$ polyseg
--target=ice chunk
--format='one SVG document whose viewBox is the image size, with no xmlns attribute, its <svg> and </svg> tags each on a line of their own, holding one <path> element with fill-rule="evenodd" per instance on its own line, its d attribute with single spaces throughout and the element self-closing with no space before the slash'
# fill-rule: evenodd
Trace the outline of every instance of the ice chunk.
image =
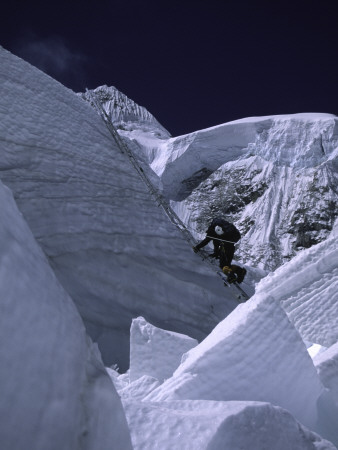
<svg viewBox="0 0 338 450">
<path fill-rule="evenodd" d="M 198 341 L 185 335 L 158 328 L 150 324 L 142 316 L 132 321 L 131 329 L 130 350 L 130 380 L 133 381 L 145 375 L 153 377 L 157 379 L 162 383 L 165 379 L 170 378 L 181 362 L 182 355 L 197 345 Z"/>
<path fill-rule="evenodd" d="M 241 305 L 217 326 L 208 337 L 188 353 L 188 357 L 175 372 L 174 375 L 145 399 L 154 401 L 180 399 L 237 400 L 266 401 L 289 410 L 298 420 L 310 427 L 314 426 L 316 421 L 316 402 L 322 391 L 322 387 L 311 359 L 301 338 L 278 303 L 270 297 L 256 296 Z M 270 350 L 273 342 L 273 351 Z"/>
</svg>

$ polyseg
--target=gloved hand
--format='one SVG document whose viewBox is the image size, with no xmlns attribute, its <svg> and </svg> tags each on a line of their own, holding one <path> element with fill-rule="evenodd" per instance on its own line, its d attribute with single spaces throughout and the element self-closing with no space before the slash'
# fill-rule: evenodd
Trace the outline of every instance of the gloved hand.
<svg viewBox="0 0 338 450">
<path fill-rule="evenodd" d="M 196 254 L 199 250 L 200 249 L 196 247 L 198 246 L 194 246 L 193 249 L 193 250 Z"/>
</svg>

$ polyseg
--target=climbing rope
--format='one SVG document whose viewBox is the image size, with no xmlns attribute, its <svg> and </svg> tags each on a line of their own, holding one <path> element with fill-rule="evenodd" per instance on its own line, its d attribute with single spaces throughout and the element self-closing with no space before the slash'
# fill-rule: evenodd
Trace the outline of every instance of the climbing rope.
<svg viewBox="0 0 338 450">
<path fill-rule="evenodd" d="M 106 125 L 109 131 L 121 152 L 126 155 L 141 178 L 147 186 L 149 190 L 170 220 L 182 234 L 184 238 L 189 244 L 191 247 L 195 247 L 197 243 L 187 227 L 172 209 L 166 200 L 155 188 L 136 159 L 126 143 L 120 136 L 101 103 L 97 98 L 95 94 L 86 88 L 86 92 L 90 99 L 92 104 Z M 197 252 L 205 263 L 206 262 L 213 271 L 224 280 L 223 276 L 220 272 L 219 269 L 200 252 Z M 246 295 L 246 299 L 249 298 L 239 286 L 235 286 L 238 290 L 242 291 L 242 295 Z M 234 243 L 233 242 L 220 239 L 217 240 Z"/>
<path fill-rule="evenodd" d="M 121 152 L 127 155 L 132 164 L 139 175 L 147 186 L 150 192 L 155 198 L 158 203 L 162 208 L 171 221 L 183 234 L 185 238 L 193 247 L 196 243 L 186 226 L 172 209 L 164 198 L 154 187 L 142 168 L 125 142 L 118 133 L 101 104 L 93 93 L 87 89 L 86 90 L 95 108 L 103 120 Z"/>
</svg>

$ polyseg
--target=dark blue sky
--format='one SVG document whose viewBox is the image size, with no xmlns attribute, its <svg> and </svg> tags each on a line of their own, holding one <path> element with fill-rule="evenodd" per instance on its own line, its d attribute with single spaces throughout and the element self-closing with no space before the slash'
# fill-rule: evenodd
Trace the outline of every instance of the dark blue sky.
<svg viewBox="0 0 338 450">
<path fill-rule="evenodd" d="M 29 61 L 75 91 L 81 91 L 104 84 L 113 85 L 139 104 L 146 107 L 174 136 L 244 117 L 303 112 L 324 112 L 338 114 L 338 29 L 335 8 L 336 1 L 254 1 L 200 0 L 86 1 L 22 1 L 11 0 L 1 13 L 0 45 Z"/>
</svg>

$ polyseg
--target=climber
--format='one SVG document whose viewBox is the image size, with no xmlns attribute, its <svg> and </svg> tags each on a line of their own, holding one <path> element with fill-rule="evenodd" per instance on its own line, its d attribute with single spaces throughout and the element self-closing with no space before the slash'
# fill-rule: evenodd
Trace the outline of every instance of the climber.
<svg viewBox="0 0 338 450">
<path fill-rule="evenodd" d="M 242 282 L 246 273 L 246 270 L 236 265 L 231 265 L 235 250 L 235 243 L 238 242 L 241 237 L 240 233 L 234 225 L 224 219 L 217 217 L 211 223 L 206 232 L 206 237 L 198 244 L 193 248 L 194 252 L 197 252 L 211 241 L 213 242 L 214 252 L 210 256 L 219 259 L 221 270 L 227 275 L 230 282 L 237 281 L 238 283 Z"/>
</svg>

